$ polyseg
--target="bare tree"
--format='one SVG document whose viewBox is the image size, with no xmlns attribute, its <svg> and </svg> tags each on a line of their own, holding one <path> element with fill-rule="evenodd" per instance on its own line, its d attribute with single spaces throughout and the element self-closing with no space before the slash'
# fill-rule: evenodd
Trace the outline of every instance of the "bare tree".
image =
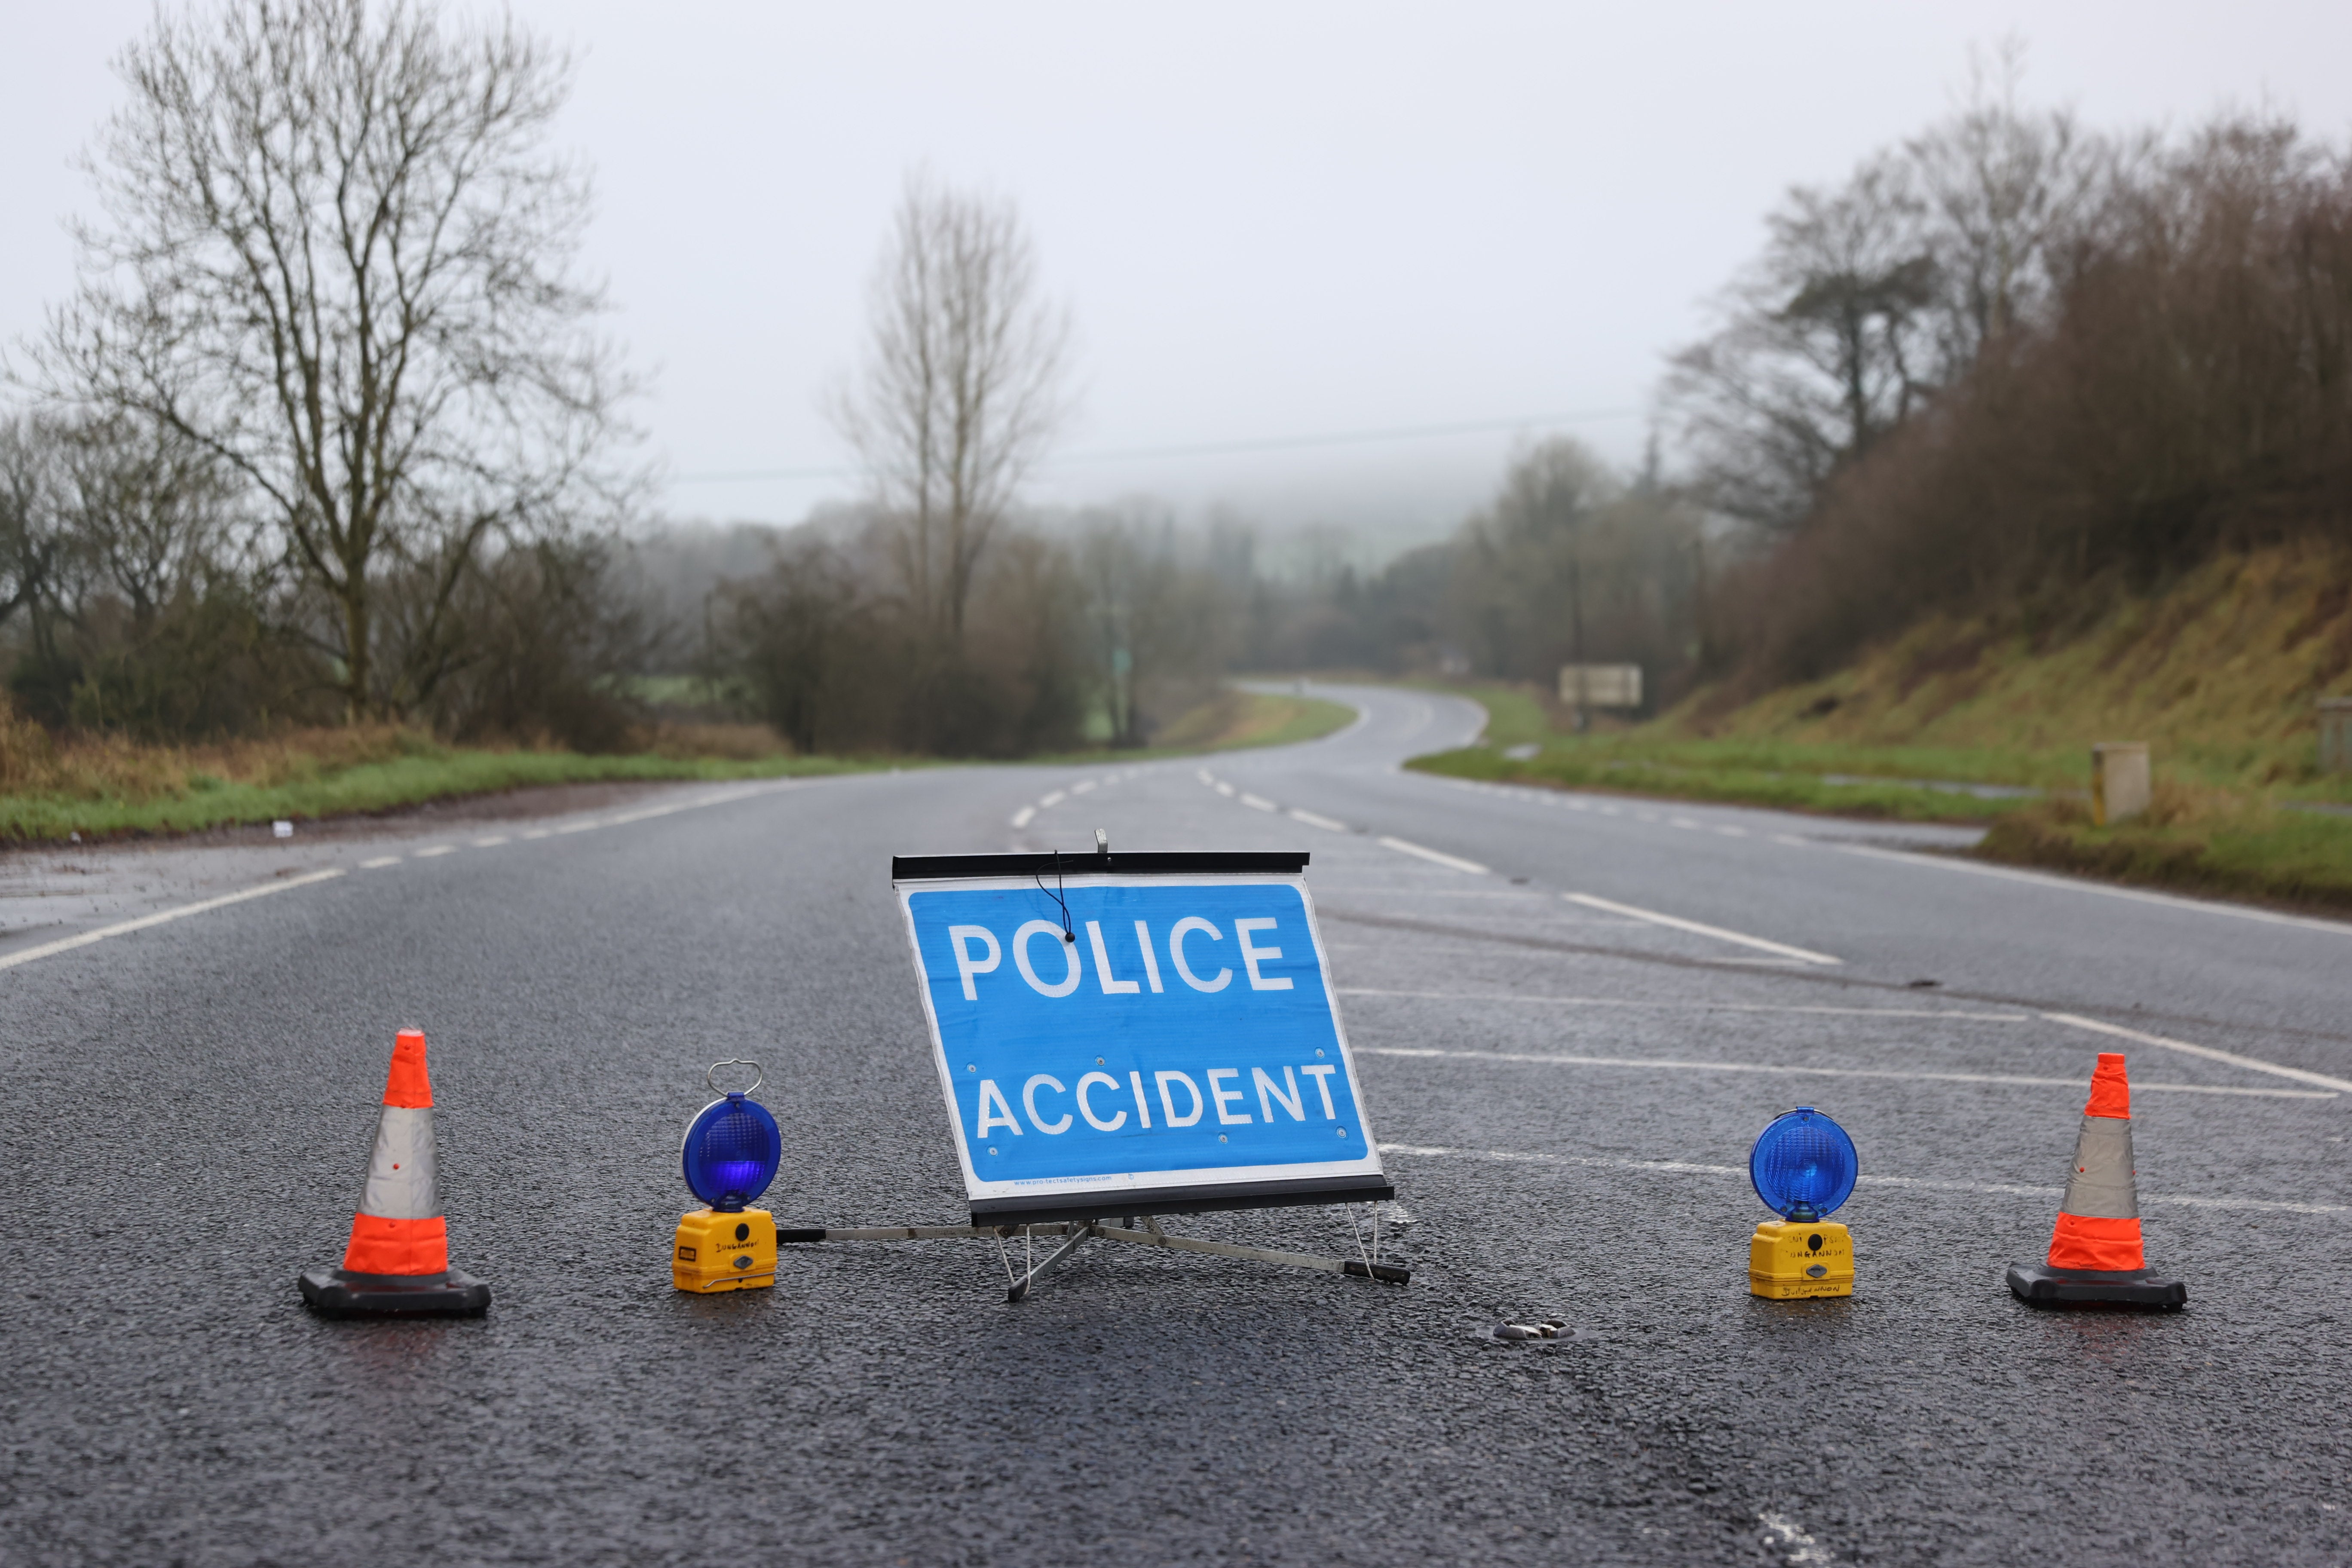
<svg viewBox="0 0 2352 1568">
<path fill-rule="evenodd" d="M 2025 65 L 2024 44 L 2013 37 L 1972 59 L 1969 91 L 1958 112 L 1906 145 L 1929 225 L 1928 245 L 1939 258 L 1945 325 L 1943 352 L 1948 375 L 1965 370 L 1990 342 L 2016 329 L 2051 297 L 2053 250 L 2078 226 L 2100 190 L 2112 152 L 2101 140 L 2085 135 L 2069 110 L 2029 110 L 2018 102 Z"/>
<path fill-rule="evenodd" d="M 56 401 L 150 420 L 203 450 L 257 494 L 275 548 L 324 604 L 316 639 L 338 659 L 348 714 L 402 712 L 416 696 L 376 611 L 385 576 L 425 574 L 422 647 L 439 647 L 463 577 L 497 540 L 545 534 L 598 494 L 625 383 L 592 324 L 602 295 L 569 276 L 590 200 L 584 174 L 544 147 L 570 80 L 570 62 L 509 22 L 481 29 L 445 23 L 428 0 L 245 0 L 210 14 L 163 15 L 117 64 L 131 98 L 106 125 L 89 161 L 109 222 L 77 226 L 80 280 L 74 302 L 54 313 L 34 359 L 40 390 Z"/>
<path fill-rule="evenodd" d="M 1702 491 L 1720 510 L 1770 527 L 1791 527 L 1803 517 L 1831 477 L 1914 412 L 1932 384 L 1938 267 L 1922 227 L 1923 208 L 1906 165 L 1882 157 L 1867 163 L 1841 189 L 1798 187 L 1769 218 L 1766 250 L 1724 297 L 1725 324 L 1717 333 L 1675 356 L 1664 393 L 1697 459 Z"/>
<path fill-rule="evenodd" d="M 115 594 L 128 605 L 136 633 L 149 632 L 166 603 L 200 588 L 223 570 L 234 497 L 211 454 L 175 431 L 123 415 L 88 419 L 59 433 L 61 481 L 57 504 L 92 591 Z"/>
<path fill-rule="evenodd" d="M 863 377 L 832 402 L 835 421 L 858 452 L 884 504 L 898 521 L 895 561 L 917 619 L 950 649 L 960 647 L 978 564 L 1010 501 L 1065 419 L 1071 332 L 1067 311 L 1042 299 L 1033 247 L 1012 203 L 946 190 L 918 174 L 906 185 L 890 239 L 869 283 L 870 336 Z"/>
</svg>

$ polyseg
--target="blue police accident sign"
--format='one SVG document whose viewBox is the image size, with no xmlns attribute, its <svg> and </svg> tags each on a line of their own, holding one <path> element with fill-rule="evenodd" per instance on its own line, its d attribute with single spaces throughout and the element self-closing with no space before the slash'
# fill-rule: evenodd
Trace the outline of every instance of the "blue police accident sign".
<svg viewBox="0 0 2352 1568">
<path fill-rule="evenodd" d="M 948 1109 L 974 1215 L 1139 1213 L 1192 1200 L 1219 1207 L 1390 1195 L 1339 1019 L 1309 897 L 1300 876 L 1075 873 L 1055 877 L 898 878 Z"/>
</svg>

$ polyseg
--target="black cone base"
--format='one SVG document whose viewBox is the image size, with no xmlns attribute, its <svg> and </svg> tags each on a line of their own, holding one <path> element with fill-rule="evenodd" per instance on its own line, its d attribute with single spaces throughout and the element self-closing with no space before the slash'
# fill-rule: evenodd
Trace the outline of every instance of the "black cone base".
<svg viewBox="0 0 2352 1568">
<path fill-rule="evenodd" d="M 2094 1303 L 2167 1309 L 2182 1307 L 2188 1299 L 2185 1283 L 2145 1269 L 2115 1271 L 2059 1268 L 2042 1264 L 2013 1263 L 2007 1268 L 2006 1282 L 2019 1300 L 2036 1305 Z"/>
<path fill-rule="evenodd" d="M 456 1269 L 438 1274 L 414 1276 L 362 1274 L 322 1267 L 304 1270 L 299 1280 L 306 1305 L 326 1316 L 425 1316 L 479 1315 L 490 1303 L 488 1284 Z"/>
</svg>

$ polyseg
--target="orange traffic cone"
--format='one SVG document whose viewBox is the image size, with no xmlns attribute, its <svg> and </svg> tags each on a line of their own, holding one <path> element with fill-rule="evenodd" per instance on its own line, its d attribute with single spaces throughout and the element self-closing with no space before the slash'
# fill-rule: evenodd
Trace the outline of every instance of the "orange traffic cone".
<svg viewBox="0 0 2352 1568">
<path fill-rule="evenodd" d="M 2019 1299 L 2034 1304 L 2092 1302 L 2175 1308 L 2186 1303 L 2186 1284 L 2147 1270 L 2137 1200 L 2126 1057 L 2116 1053 L 2099 1054 L 2070 1173 L 2045 1265 L 2011 1264 L 2006 1282 Z"/>
<path fill-rule="evenodd" d="M 421 1031 L 404 1028 L 396 1037 L 365 1189 L 341 1268 L 306 1269 L 299 1281 L 308 1305 L 326 1314 L 479 1314 L 490 1302 L 489 1286 L 448 1266 L 446 1222 L 437 1201 L 431 1089 L 426 1066 L 426 1041 Z"/>
</svg>

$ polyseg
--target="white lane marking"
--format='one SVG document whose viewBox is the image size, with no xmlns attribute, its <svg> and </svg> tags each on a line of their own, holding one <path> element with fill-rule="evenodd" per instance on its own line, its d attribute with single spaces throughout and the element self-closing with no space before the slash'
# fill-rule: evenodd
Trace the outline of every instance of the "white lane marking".
<svg viewBox="0 0 2352 1568">
<path fill-rule="evenodd" d="M 1737 837 L 1748 837 L 1747 830 L 1735 826 L 1717 826 L 1712 830 L 1722 836 Z"/>
<path fill-rule="evenodd" d="M 1461 872 L 1481 875 L 1489 874 L 1489 868 L 1477 862 L 1453 856 L 1392 837 L 1381 837 L 1376 840 L 1381 847 L 1416 857 Z"/>
<path fill-rule="evenodd" d="M 546 828 L 534 828 L 524 830 L 520 836 L 524 840 L 532 840 L 542 839 L 551 836 L 553 830 Z"/>
<path fill-rule="evenodd" d="M 1756 1515 L 1769 1544 L 1785 1553 L 1790 1568 L 1818 1568 L 1834 1562 L 1833 1553 L 1788 1516 L 1776 1510 L 1764 1510 Z"/>
<path fill-rule="evenodd" d="M 1677 828 L 1688 830 L 1703 830 L 1704 825 L 1697 821 L 1684 817 L 1669 818 L 1669 825 Z"/>
<path fill-rule="evenodd" d="M 1602 805 L 1595 808 L 1602 814 L 1614 816 L 1623 815 L 1622 808 L 1610 805 Z"/>
<path fill-rule="evenodd" d="M 1770 837 L 1773 842 L 1792 847 L 1809 847 L 1809 841 L 1799 837 L 1784 834 L 1771 834 Z"/>
<path fill-rule="evenodd" d="M 1517 1002 L 1545 1005 L 1879 1017 L 2025 1023 L 2035 1022 L 2033 1015 L 2019 1012 L 1982 1012 L 1939 1009 L 1908 1009 L 1800 1005 L 1737 1004 L 1708 1001 L 1674 1001 L 1501 994 L 1467 994 L 1339 987 L 1339 994 L 1452 1001 Z"/>
<path fill-rule="evenodd" d="M 1426 1156 L 1462 1156 L 1506 1163 L 1608 1169 L 1672 1174 L 1699 1174 L 1747 1178 L 1748 1168 L 1675 1161 L 1645 1161 L 1384 1142 L 1378 1145 L 1381 1152 Z M 1975 1183 L 1895 1176 L 1863 1174 L 1856 1184 L 2004 1196 L 2062 1197 L 2063 1187 L 2011 1184 Z M 2316 1215 L 2352 1213 L 2347 1205 L 2231 1197 L 2142 1195 L 2142 1202 L 2179 1206 Z"/>
<path fill-rule="evenodd" d="M 1571 892 L 1561 895 L 1564 900 L 1665 927 L 1698 934 L 1814 964 L 1836 966 L 1843 961 L 1829 955 L 1629 905 L 1587 894 Z"/>
<path fill-rule="evenodd" d="M 1024 805 L 1010 817 L 1010 825 L 1017 829 L 1026 827 L 1036 815 L 1036 807 Z"/>
<path fill-rule="evenodd" d="M 1238 796 L 1241 803 L 1247 806 L 1267 812 L 1275 812 L 1279 809 L 1275 803 L 1255 795 L 1244 792 Z"/>
<path fill-rule="evenodd" d="M 1231 784 L 1222 781 L 1217 781 L 1213 787 L 1221 795 L 1228 798 L 1234 797 L 1236 792 Z"/>
<path fill-rule="evenodd" d="M 1037 804 L 1040 808 L 1050 808 L 1068 798 L 1066 791 L 1055 790 L 1040 798 Z"/>
<path fill-rule="evenodd" d="M 1286 814 L 1293 818 L 1306 825 L 1328 831 L 1347 832 L 1347 825 L 1339 821 L 1302 808 L 1292 807 Z"/>
<path fill-rule="evenodd" d="M 553 830 L 559 836 L 593 830 L 605 825 L 602 821 L 589 820 L 571 823 L 560 826 Z"/>
<path fill-rule="evenodd" d="M 1085 794 L 1097 787 L 1097 782 L 1090 779 L 1076 783 L 1069 787 L 1069 794 L 1074 796 Z"/>
<path fill-rule="evenodd" d="M 1796 1066 L 1666 1058 L 1616 1058 L 1555 1054 L 1500 1052 L 1358 1046 L 1357 1053 L 1403 1058 L 1456 1059 L 1671 1071 L 1746 1073 L 2053 1088 L 2083 1091 L 2089 1088 L 2085 1079 L 1968 1073 Z M 2317 1090 L 2275 1089 L 2143 1082 L 2132 1085 L 2136 1090 L 2303 1100 L 2336 1099 L 2335 1094 Z"/>
<path fill-rule="evenodd" d="M 360 868 L 381 868 L 399 864 L 403 857 L 396 855 L 389 855 L 377 857 L 359 862 Z"/>
<path fill-rule="evenodd" d="M 2352 922 L 2280 913 L 2236 904 L 2199 900 L 1939 856 L 1932 856 L 1859 845 L 1835 845 L 1840 851 L 1912 864 L 2026 882 L 2047 887 L 2155 904 L 2192 912 L 2217 915 L 2352 936 Z"/>
<path fill-rule="evenodd" d="M 475 847 L 486 848 L 502 846 L 509 842 L 509 838 L 502 835 L 477 838 L 472 841 Z"/>
<path fill-rule="evenodd" d="M 2272 1063 L 2214 1048 L 2156 1035 L 2071 1014 L 2050 1012 L 2042 1016 L 2049 1020 L 2069 1026 L 2166 1048 L 2256 1071 L 2309 1083 L 2339 1092 L 2352 1092 L 2352 1081 Z"/>
<path fill-rule="evenodd" d="M 422 847 L 412 852 L 413 858 L 435 858 L 453 853 L 455 846 L 443 844 Z"/>
<path fill-rule="evenodd" d="M 344 869 L 336 868 L 309 873 L 123 921 L 0 956 L 0 969 L 5 969 L 216 909 L 344 876 Z"/>
<path fill-rule="evenodd" d="M 1204 767 L 1196 771 L 1196 775 L 1204 785 L 1213 786 L 1215 781 L 1213 775 Z"/>
</svg>

